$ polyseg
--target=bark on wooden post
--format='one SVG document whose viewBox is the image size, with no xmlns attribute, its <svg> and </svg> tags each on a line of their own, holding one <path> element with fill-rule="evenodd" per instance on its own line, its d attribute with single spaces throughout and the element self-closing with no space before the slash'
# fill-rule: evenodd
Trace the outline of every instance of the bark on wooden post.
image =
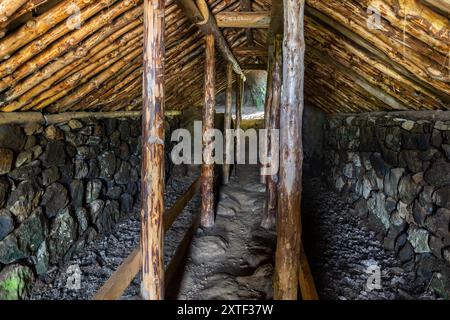
<svg viewBox="0 0 450 320">
<path fill-rule="evenodd" d="M 227 161 L 227 157 L 230 153 L 232 149 L 232 145 L 233 141 L 227 138 L 227 130 L 231 129 L 232 111 L 232 93 L 233 85 L 232 87 L 233 76 L 233 72 L 232 65 L 228 63 L 227 70 L 227 80 L 226 99 L 226 103 L 224 121 L 224 130 L 223 132 L 225 140 L 224 144 L 225 150 L 224 156 L 223 173 L 223 184 L 229 184 L 230 169 L 230 165 Z"/>
<path fill-rule="evenodd" d="M 264 128 L 267 129 L 269 128 L 269 114 L 272 102 L 273 74 L 273 58 L 270 54 L 268 58 L 267 71 L 266 94 L 265 98 L 264 115 Z M 265 168 L 265 164 L 261 164 L 261 184 L 265 184 L 267 180 L 267 176 L 263 174 L 264 168 Z M 268 156 L 268 136 L 266 141 L 267 145 L 266 156 Z"/>
<path fill-rule="evenodd" d="M 216 72 L 215 67 L 215 46 L 214 37 L 211 33 L 205 36 L 206 48 L 205 77 L 205 89 L 203 116 L 203 150 L 208 149 L 208 152 L 204 152 L 204 156 L 201 173 L 201 189 L 202 207 L 201 226 L 208 228 L 214 226 L 214 192 L 213 188 L 214 180 L 214 169 L 212 149 L 211 146 L 213 142 L 211 137 L 206 137 L 205 133 L 214 128 L 215 98 L 215 76 Z"/>
<path fill-rule="evenodd" d="M 241 145 L 246 141 L 242 141 L 240 131 L 241 127 L 242 115 L 242 110 L 244 90 L 244 80 L 239 76 L 237 80 L 236 93 L 236 118 L 235 122 L 236 138 L 236 144 L 235 161 L 236 165 L 235 166 L 234 174 L 236 177 L 237 173 L 238 162 L 241 158 Z"/>
<path fill-rule="evenodd" d="M 142 277 L 141 294 L 143 299 L 150 300 L 160 300 L 164 298 L 163 230 L 164 200 L 164 56 L 165 52 L 164 43 L 164 36 L 165 22 L 164 18 L 165 0 L 144 0 L 144 70 L 142 136 L 142 157 L 141 188 L 142 192 L 141 209 L 141 240 L 142 262 Z"/>
<path fill-rule="evenodd" d="M 274 299 L 297 299 L 298 275 L 301 233 L 301 224 L 300 213 L 301 207 L 303 148 L 301 134 L 302 130 L 304 70 L 304 54 L 305 50 L 304 35 L 304 0 L 284 0 L 284 20 L 283 75 L 283 87 L 280 117 L 280 177 L 277 222 L 277 246 L 274 279 Z"/>
<path fill-rule="evenodd" d="M 272 151 L 272 147 L 275 143 L 279 143 L 271 133 L 271 130 L 280 130 L 280 111 L 281 97 L 282 75 L 282 34 L 275 36 L 273 69 L 271 76 L 271 100 L 269 110 L 267 113 L 268 121 L 266 121 L 266 129 L 268 129 L 268 140 L 267 142 L 269 165 L 274 165 L 275 162 L 279 162 L 279 158 L 277 159 L 274 157 L 279 157 L 279 153 L 273 154 Z M 276 219 L 278 188 L 278 173 L 273 175 L 267 176 L 266 183 L 266 202 L 264 210 L 264 214 L 261 225 L 264 228 L 269 229 L 275 226 Z"/>
</svg>

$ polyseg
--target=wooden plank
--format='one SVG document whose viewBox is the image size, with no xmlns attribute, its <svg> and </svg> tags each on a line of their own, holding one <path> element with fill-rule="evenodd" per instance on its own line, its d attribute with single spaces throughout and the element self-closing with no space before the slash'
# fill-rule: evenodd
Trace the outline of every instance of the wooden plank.
<svg viewBox="0 0 450 320">
<path fill-rule="evenodd" d="M 106 281 L 93 298 L 93 300 L 117 300 L 121 297 L 132 281 L 135 278 L 139 271 L 141 266 L 141 251 L 139 246 L 126 258 L 110 278 Z M 164 217 L 164 234 L 168 231 L 176 219 L 183 211 L 186 205 L 194 196 L 199 190 L 199 179 L 197 179 L 182 196 L 178 198 L 174 205 L 167 211 Z"/>
<path fill-rule="evenodd" d="M 142 132 L 141 208 L 141 238 L 142 272 L 141 295 L 144 300 L 164 300 L 164 247 L 163 240 L 164 194 L 165 181 L 164 176 L 164 163 L 165 159 L 164 146 L 165 135 L 164 130 L 164 64 L 165 46 L 164 42 L 165 20 L 165 0 L 144 0 L 144 70 Z"/>
<path fill-rule="evenodd" d="M 215 43 L 213 35 L 205 35 L 206 47 L 205 78 L 205 90 L 203 114 L 203 162 L 201 168 L 201 197 L 202 201 L 201 218 L 201 225 L 206 228 L 211 228 L 214 224 L 214 174 L 213 151 L 212 147 L 213 143 L 212 137 L 206 135 L 214 128 L 215 100 L 215 79 L 216 75 L 215 64 Z"/>
<path fill-rule="evenodd" d="M 267 29 L 270 24 L 270 12 L 266 11 L 262 11 L 258 12 L 254 11 L 245 12 L 242 11 L 238 12 L 221 12 L 215 15 L 218 27 L 225 28 L 258 28 Z"/>
<path fill-rule="evenodd" d="M 301 220 L 300 216 L 301 208 L 303 151 L 302 140 L 302 122 L 304 103 L 304 93 L 303 89 L 304 77 L 304 55 L 305 51 L 304 32 L 304 0 L 284 0 L 285 18 L 283 56 L 283 86 L 280 116 L 280 175 L 277 223 L 277 245 L 275 261 L 274 282 L 274 300 L 296 300 L 298 295 L 298 274 L 301 236 Z"/>
<path fill-rule="evenodd" d="M 303 245 L 301 244 L 300 254 L 299 273 L 299 283 L 302 300 L 309 301 L 314 301 L 319 300 L 319 298 L 312 275 L 310 268 Z"/>
<path fill-rule="evenodd" d="M 242 64 L 242 69 L 245 70 L 256 70 L 267 71 L 267 64 L 244 64 L 243 66 Z"/>
</svg>

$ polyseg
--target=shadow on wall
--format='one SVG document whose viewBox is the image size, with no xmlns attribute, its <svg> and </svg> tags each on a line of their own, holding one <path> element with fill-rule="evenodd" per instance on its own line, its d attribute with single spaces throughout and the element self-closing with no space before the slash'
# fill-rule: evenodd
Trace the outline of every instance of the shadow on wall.
<svg viewBox="0 0 450 320">
<path fill-rule="evenodd" d="M 326 120 L 324 112 L 318 108 L 308 104 L 305 104 L 303 120 L 303 135 L 304 171 L 306 174 L 317 175 L 322 173 L 324 153 L 323 155 L 324 143 L 324 135 L 323 128 Z"/>
</svg>

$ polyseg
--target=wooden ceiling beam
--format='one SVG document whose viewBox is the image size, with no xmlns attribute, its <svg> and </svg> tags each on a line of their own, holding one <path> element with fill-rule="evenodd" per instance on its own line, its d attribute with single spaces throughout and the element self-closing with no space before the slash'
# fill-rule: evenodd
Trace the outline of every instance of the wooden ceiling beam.
<svg viewBox="0 0 450 320">
<path fill-rule="evenodd" d="M 265 29 L 269 28 L 270 24 L 270 12 L 266 11 L 254 12 L 251 11 L 247 12 L 242 11 L 240 12 L 223 12 L 219 13 L 215 16 L 216 18 L 218 27 L 225 28 L 260 28 Z"/>
<path fill-rule="evenodd" d="M 247 56 L 262 57 L 266 57 L 268 54 L 267 49 L 263 47 L 238 47 L 233 49 L 235 55 L 240 56 Z"/>
<path fill-rule="evenodd" d="M 235 72 L 245 79 L 245 76 L 238 61 L 232 52 L 224 36 L 217 25 L 216 21 L 205 0 L 195 0 L 195 5 L 193 0 L 175 0 L 175 1 L 183 11 L 188 18 L 199 27 L 200 30 L 205 34 L 212 34 L 214 37 L 218 47 L 224 58 L 231 63 Z"/>
</svg>

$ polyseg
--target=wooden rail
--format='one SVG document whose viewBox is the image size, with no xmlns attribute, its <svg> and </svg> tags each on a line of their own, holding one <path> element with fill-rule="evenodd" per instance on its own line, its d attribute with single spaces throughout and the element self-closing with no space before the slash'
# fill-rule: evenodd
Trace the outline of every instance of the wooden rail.
<svg viewBox="0 0 450 320">
<path fill-rule="evenodd" d="M 306 301 L 319 300 L 317 292 L 308 261 L 306 255 L 304 248 L 302 243 L 300 250 L 299 277 L 298 275 L 300 289 L 302 300 Z"/>
<path fill-rule="evenodd" d="M 141 251 L 139 245 L 122 263 L 114 273 L 104 284 L 98 291 L 93 298 L 93 300 L 118 300 L 123 294 L 140 270 L 141 264 Z M 165 214 L 163 224 L 164 232 L 167 232 L 188 203 L 199 190 L 199 179 L 197 179 L 189 188 L 175 203 Z M 189 243 L 198 225 L 198 216 L 194 220 L 193 224 L 187 232 L 176 251 L 175 255 L 168 267 L 166 273 L 166 285 L 169 283 L 175 272 L 174 271 L 179 264 L 186 251 L 189 246 Z"/>
</svg>

